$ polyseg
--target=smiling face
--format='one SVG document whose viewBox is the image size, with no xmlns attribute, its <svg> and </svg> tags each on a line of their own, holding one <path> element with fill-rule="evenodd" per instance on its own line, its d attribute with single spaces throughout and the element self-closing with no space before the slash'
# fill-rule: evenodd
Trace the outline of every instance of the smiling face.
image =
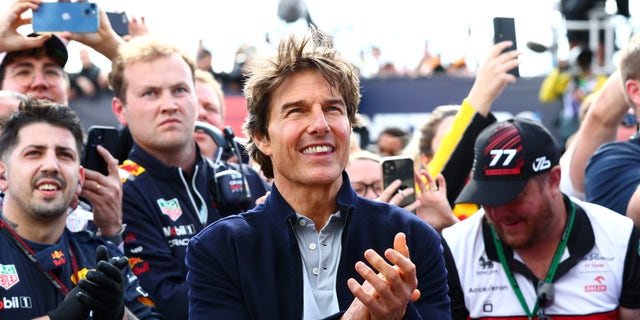
<svg viewBox="0 0 640 320">
<path fill-rule="evenodd" d="M 345 167 L 348 159 L 351 127 L 344 102 L 338 90 L 332 88 L 318 71 L 305 71 L 289 76 L 273 93 L 270 105 L 268 129 L 269 138 L 256 136 L 253 137 L 259 150 L 272 160 L 274 171 L 274 181 L 280 188 L 284 185 L 300 188 L 322 185 L 339 187 L 342 183 L 341 174 Z"/>
<path fill-rule="evenodd" d="M 524 249 L 529 248 L 540 242 L 541 237 L 547 237 L 552 234 L 551 230 L 557 229 L 555 225 L 558 221 L 553 212 L 549 199 L 551 190 L 535 178 L 530 179 L 525 187 L 518 197 L 505 205 L 501 206 L 483 206 L 488 222 L 493 225 L 501 240 L 513 249 Z"/>
<path fill-rule="evenodd" d="M 32 219 L 38 220 L 43 219 L 57 218 L 66 214 L 68 208 L 75 195 L 80 193 L 80 186 L 84 180 L 84 173 L 79 163 L 79 154 L 74 137 L 69 130 L 40 122 L 27 125 L 18 132 L 18 142 L 13 149 L 7 152 L 4 161 L 0 163 L 0 171 L 5 174 L 8 187 L 6 191 L 4 209 L 14 212 L 21 212 Z"/>
<path fill-rule="evenodd" d="M 0 87 L 3 90 L 15 91 L 27 95 L 31 95 L 40 99 L 45 99 L 62 104 L 68 105 L 68 87 L 63 70 L 55 61 L 45 55 L 39 58 L 29 57 L 21 57 L 6 66 L 4 70 L 4 78 Z M 32 81 L 23 80 L 24 83 L 16 79 L 24 78 L 26 74 L 33 74 L 34 76 Z"/>
<path fill-rule="evenodd" d="M 161 159 L 166 153 L 178 153 L 193 146 L 193 135 L 197 110 L 197 103 L 194 86 L 193 76 L 187 63 L 177 53 L 166 57 L 162 57 L 149 61 L 132 62 L 124 71 L 124 78 L 127 84 L 126 91 L 126 105 L 119 99 L 113 99 L 113 110 L 120 122 L 128 125 L 135 142 L 148 152 Z"/>
</svg>

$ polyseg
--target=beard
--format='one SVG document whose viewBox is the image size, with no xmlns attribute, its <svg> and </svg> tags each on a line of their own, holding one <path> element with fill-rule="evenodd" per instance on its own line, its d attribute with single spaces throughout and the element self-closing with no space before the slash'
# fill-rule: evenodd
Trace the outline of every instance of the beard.
<svg viewBox="0 0 640 320">
<path fill-rule="evenodd" d="M 69 206 L 70 205 L 60 202 L 57 203 L 37 204 L 31 204 L 30 209 L 32 216 L 43 219 L 53 219 L 58 218 L 66 213 Z"/>
<path fill-rule="evenodd" d="M 492 223 L 501 241 L 511 248 L 514 249 L 525 249 L 533 247 L 542 238 L 548 236 L 548 233 L 554 220 L 551 205 L 549 201 L 544 201 L 540 206 L 536 208 L 536 212 L 529 212 L 525 214 L 526 218 L 521 223 L 525 223 L 525 226 L 516 232 L 510 231 L 505 231 L 500 224 Z"/>
<path fill-rule="evenodd" d="M 68 195 L 67 183 L 60 176 L 45 173 L 38 176 L 33 179 L 31 186 L 35 188 L 39 181 L 46 178 L 56 180 L 61 187 L 62 197 L 57 197 L 51 200 L 33 199 L 30 195 L 30 191 L 23 189 L 18 190 L 15 192 L 8 192 L 7 196 L 10 196 L 22 210 L 33 218 L 38 219 L 44 219 L 48 220 L 58 218 L 66 214 L 67 210 L 73 199 L 73 195 Z"/>
</svg>

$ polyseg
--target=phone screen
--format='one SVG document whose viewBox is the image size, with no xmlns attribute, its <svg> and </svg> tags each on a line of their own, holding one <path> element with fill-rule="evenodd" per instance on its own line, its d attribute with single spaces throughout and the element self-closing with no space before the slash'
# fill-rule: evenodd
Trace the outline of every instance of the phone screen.
<svg viewBox="0 0 640 320">
<path fill-rule="evenodd" d="M 383 185 L 386 189 L 395 179 L 400 179 L 402 183 L 399 189 L 414 188 L 415 190 L 415 185 L 413 161 L 411 158 L 402 156 L 392 156 L 388 157 L 384 157 L 382 161 L 383 179 Z M 416 201 L 415 192 L 409 196 L 405 197 L 399 205 L 400 207 L 404 207 Z"/>
<path fill-rule="evenodd" d="M 65 31 L 81 33 L 93 32 L 97 32 L 99 27 L 98 12 L 98 8 L 95 3 L 87 2 L 42 2 L 37 10 L 33 10 L 32 23 L 34 32 L 61 32 Z"/>
<path fill-rule="evenodd" d="M 507 40 L 512 41 L 512 45 L 503 51 L 517 50 L 516 34 L 515 27 L 515 23 L 514 18 L 504 17 L 496 17 L 493 19 L 494 29 L 494 43 L 498 43 Z M 514 76 L 519 77 L 519 69 L 520 68 L 516 67 L 508 72 L 514 75 Z"/>
</svg>

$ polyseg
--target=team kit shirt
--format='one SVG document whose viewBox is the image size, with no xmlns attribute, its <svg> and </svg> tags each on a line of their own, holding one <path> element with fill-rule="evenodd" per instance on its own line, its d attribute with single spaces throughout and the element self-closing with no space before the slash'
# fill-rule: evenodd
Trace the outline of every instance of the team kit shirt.
<svg viewBox="0 0 640 320">
<path fill-rule="evenodd" d="M 565 197 L 566 212 L 571 212 L 570 200 L 574 202 L 576 210 L 574 224 L 552 283 L 555 290 L 555 296 L 550 305 L 544 309 L 544 314 L 556 319 L 578 318 L 583 319 L 617 319 L 617 308 L 621 306 L 632 309 L 640 308 L 640 282 L 639 233 L 631 220 L 601 206 Z M 464 221 L 443 230 L 445 249 L 445 258 L 449 275 L 450 294 L 454 319 L 519 319 L 528 319 L 500 261 L 489 226 L 482 210 Z M 526 302 L 530 313 L 537 300 L 536 288 L 539 281 L 512 249 L 503 244 L 507 264 L 510 268 Z"/>
<path fill-rule="evenodd" d="M 188 313 L 188 288 L 185 281 L 187 270 L 184 260 L 189 240 L 206 226 L 224 216 L 243 211 L 216 196 L 225 192 L 232 195 L 243 194 L 241 179 L 224 180 L 224 172 L 228 172 L 227 167 L 220 168 L 202 156 L 197 148 L 197 160 L 190 175 L 180 168 L 165 165 L 143 149 L 134 144 L 128 159 L 120 166 L 121 176 L 123 180 L 123 222 L 127 225 L 124 235 L 124 251 L 135 274 L 139 277 L 141 284 L 152 296 L 162 314 L 169 319 L 184 319 Z M 265 194 L 269 188 L 256 171 L 246 172 L 245 177 L 248 183 L 248 191 L 252 197 L 249 202 L 253 207 L 256 198 Z"/>
<path fill-rule="evenodd" d="M 65 297 L 64 292 L 68 292 L 77 285 L 79 279 L 84 279 L 88 271 L 96 268 L 96 250 L 99 245 L 107 246 L 110 256 L 122 256 L 115 246 L 96 237 L 92 233 L 85 231 L 74 233 L 66 230 L 58 243 L 51 245 L 35 243 L 19 238 L 25 246 L 20 245 L 16 239 L 17 234 L 10 232 L 3 222 L 0 232 L 0 319 L 31 319 L 45 315 L 59 306 Z M 148 294 L 139 285 L 138 280 L 128 266 L 123 271 L 126 285 L 124 298 L 126 306 L 140 319 L 162 319 L 155 309 L 154 305 Z M 23 247 L 30 251 L 34 261 L 25 253 Z"/>
</svg>

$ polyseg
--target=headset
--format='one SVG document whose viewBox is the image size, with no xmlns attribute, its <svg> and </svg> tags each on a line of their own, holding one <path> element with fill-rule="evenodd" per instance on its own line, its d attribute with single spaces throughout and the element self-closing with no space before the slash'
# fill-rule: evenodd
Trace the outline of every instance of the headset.
<svg viewBox="0 0 640 320">
<path fill-rule="evenodd" d="M 228 126 L 222 131 L 218 128 L 208 123 L 196 121 L 196 128 L 207 133 L 222 150 L 217 152 L 216 158 L 211 166 L 213 173 L 214 181 L 211 187 L 214 192 L 215 201 L 220 205 L 218 209 L 228 214 L 245 211 L 249 208 L 251 201 L 251 194 L 242 161 L 242 157 L 232 128 Z M 232 164 L 223 162 L 221 159 L 222 151 L 229 152 L 233 153 L 239 160 L 237 171 Z"/>
</svg>

